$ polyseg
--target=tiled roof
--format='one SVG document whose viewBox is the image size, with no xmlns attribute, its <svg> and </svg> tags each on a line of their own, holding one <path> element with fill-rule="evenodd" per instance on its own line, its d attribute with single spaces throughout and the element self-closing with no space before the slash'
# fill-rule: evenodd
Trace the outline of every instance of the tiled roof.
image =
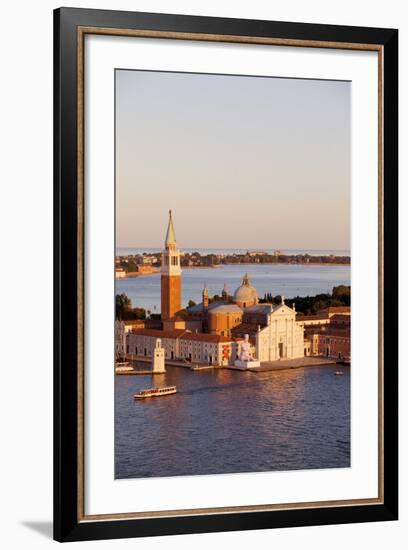
<svg viewBox="0 0 408 550">
<path fill-rule="evenodd" d="M 215 303 L 218 304 L 210 309 L 211 313 L 242 313 L 242 310 L 238 305 L 234 304 L 225 304 L 221 302 L 222 303 Z"/>
<path fill-rule="evenodd" d="M 318 334 L 322 336 L 339 336 L 350 337 L 350 326 L 345 326 L 344 328 L 338 327 L 330 327 L 330 325 L 326 325 L 322 326 L 311 326 L 306 329 L 306 336 L 310 336 L 314 334 Z"/>
<path fill-rule="evenodd" d="M 168 338 L 189 340 L 206 342 L 215 343 L 232 342 L 234 338 L 228 338 L 224 336 L 215 335 L 202 333 L 197 333 L 186 330 L 180 329 L 165 330 L 147 329 L 137 329 L 131 334 L 143 336 L 147 336 L 159 338 Z"/>
<path fill-rule="evenodd" d="M 223 336 L 215 335 L 211 334 L 201 333 L 186 332 L 180 339 L 184 340 L 197 341 L 213 343 L 230 343 L 234 339 Z"/>
<path fill-rule="evenodd" d="M 331 323 L 338 321 L 340 321 L 350 323 L 351 321 L 351 316 L 346 314 L 336 314 L 331 317 Z"/>
<path fill-rule="evenodd" d="M 138 329 L 134 330 L 133 334 L 143 336 L 149 336 L 159 338 L 174 338 L 176 339 L 181 337 L 184 333 L 188 333 L 188 331 L 181 329 L 163 330 L 153 329 L 149 329 L 145 328 L 143 329 Z"/>
<path fill-rule="evenodd" d="M 234 304 L 230 304 L 223 301 L 213 301 L 215 302 L 211 302 L 208 306 L 208 311 L 210 311 L 214 309 L 215 308 L 222 306 L 229 306 L 231 305 L 237 307 L 239 307 Z M 202 303 L 200 303 L 193 306 L 187 308 L 187 312 L 190 313 L 199 313 L 203 312 L 204 308 Z"/>
<path fill-rule="evenodd" d="M 247 323 L 242 323 L 231 329 L 232 334 L 254 334 L 258 332 L 258 325 L 251 324 Z"/>
<path fill-rule="evenodd" d="M 203 311 L 203 305 L 204 304 L 200 303 L 193 306 L 187 308 L 187 311 L 190 313 L 199 313 Z"/>
<path fill-rule="evenodd" d="M 268 314 L 272 312 L 274 308 L 272 304 L 255 304 L 245 309 L 245 313 L 255 313 Z"/>
<path fill-rule="evenodd" d="M 340 329 L 342 328 L 331 328 L 326 330 L 321 333 L 324 337 L 324 335 L 329 336 L 336 336 L 341 337 L 341 336 L 350 338 L 350 329 L 348 328 Z"/>
<path fill-rule="evenodd" d="M 329 313 L 340 313 L 350 313 L 351 308 L 349 307 L 351 306 L 332 306 L 318 311 L 318 314 Z"/>
<path fill-rule="evenodd" d="M 327 316 L 323 314 L 317 315 L 300 315 L 298 314 L 296 318 L 296 321 L 323 320 L 327 320 Z"/>
</svg>

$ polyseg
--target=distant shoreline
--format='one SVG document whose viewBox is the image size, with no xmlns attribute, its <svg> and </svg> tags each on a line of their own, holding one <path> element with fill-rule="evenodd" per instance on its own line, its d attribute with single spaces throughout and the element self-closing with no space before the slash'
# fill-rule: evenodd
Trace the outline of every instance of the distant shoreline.
<svg viewBox="0 0 408 550">
<path fill-rule="evenodd" d="M 191 269 L 206 269 L 219 268 L 225 266 L 253 265 L 274 266 L 274 265 L 309 266 L 342 266 L 351 267 L 351 263 L 320 262 L 272 262 L 268 263 L 248 262 L 233 262 L 229 263 L 223 263 L 212 266 L 181 266 L 182 270 Z"/>
</svg>

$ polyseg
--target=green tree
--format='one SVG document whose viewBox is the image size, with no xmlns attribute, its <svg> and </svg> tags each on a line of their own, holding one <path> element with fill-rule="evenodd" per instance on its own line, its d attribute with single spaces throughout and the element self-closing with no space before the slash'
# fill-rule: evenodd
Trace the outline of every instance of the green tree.
<svg viewBox="0 0 408 550">
<path fill-rule="evenodd" d="M 332 292 L 333 298 L 337 299 L 338 300 L 344 305 L 349 306 L 351 302 L 351 287 L 349 286 L 344 285 L 340 285 L 338 286 L 333 288 Z"/>
<path fill-rule="evenodd" d="M 116 295 L 115 308 L 116 318 L 123 320 L 142 319 L 146 319 L 146 309 L 138 307 L 132 308 L 132 303 L 130 298 L 124 293 Z"/>
<path fill-rule="evenodd" d="M 146 310 L 143 308 L 137 307 L 133 309 L 132 309 L 130 314 L 132 319 L 139 319 L 143 320 L 146 319 Z"/>
<path fill-rule="evenodd" d="M 121 319 L 125 319 L 126 317 L 127 312 L 130 310 L 131 306 L 131 299 L 124 293 L 120 294 L 116 294 L 115 308 L 115 312 L 116 318 Z"/>
</svg>

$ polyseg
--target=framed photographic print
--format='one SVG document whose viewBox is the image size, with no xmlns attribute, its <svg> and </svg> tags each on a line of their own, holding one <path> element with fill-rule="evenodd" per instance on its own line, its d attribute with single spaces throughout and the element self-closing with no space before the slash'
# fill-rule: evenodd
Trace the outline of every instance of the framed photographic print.
<svg viewBox="0 0 408 550">
<path fill-rule="evenodd" d="M 62 541 L 224 531 L 397 519 L 397 30 L 63 8 L 54 15 L 55 211 L 55 384 L 54 537 Z"/>
</svg>

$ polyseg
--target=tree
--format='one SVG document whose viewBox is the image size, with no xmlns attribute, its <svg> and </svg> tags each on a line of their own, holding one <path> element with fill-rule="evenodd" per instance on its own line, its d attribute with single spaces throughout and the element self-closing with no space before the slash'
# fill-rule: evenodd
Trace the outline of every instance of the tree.
<svg viewBox="0 0 408 550">
<path fill-rule="evenodd" d="M 116 294 L 115 312 L 116 318 L 122 319 L 126 319 L 126 314 L 131 307 L 131 299 L 124 293 L 120 294 Z"/>
<path fill-rule="evenodd" d="M 335 298 L 341 302 L 341 304 L 346 305 L 350 305 L 351 295 L 351 290 L 350 286 L 343 285 L 339 285 L 339 286 L 333 288 L 332 292 L 333 298 Z"/>
<path fill-rule="evenodd" d="M 116 295 L 115 310 L 116 318 L 123 320 L 142 319 L 146 319 L 146 312 L 144 308 L 136 307 L 132 309 L 132 303 L 130 298 L 124 293 Z"/>
<path fill-rule="evenodd" d="M 146 312 L 144 308 L 139 308 L 137 307 L 133 309 L 130 314 L 132 319 L 139 319 L 143 320 L 146 319 Z"/>
</svg>

